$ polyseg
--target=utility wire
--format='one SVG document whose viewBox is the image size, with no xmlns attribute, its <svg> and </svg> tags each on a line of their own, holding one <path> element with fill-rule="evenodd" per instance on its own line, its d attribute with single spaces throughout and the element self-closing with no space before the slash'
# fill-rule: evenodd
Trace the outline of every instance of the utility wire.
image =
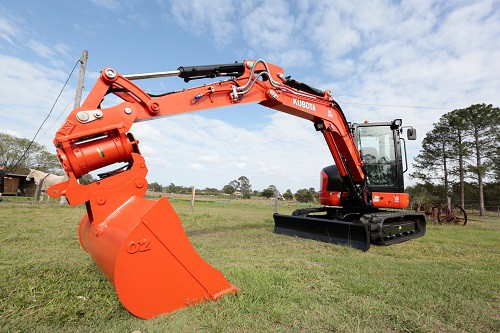
<svg viewBox="0 0 500 333">
<path fill-rule="evenodd" d="M 375 104 L 363 103 L 343 102 L 339 102 L 342 104 L 354 105 L 371 106 L 390 107 L 410 108 L 421 109 L 427 109 L 446 110 L 452 110 L 453 108 L 436 107 L 420 106 L 411 106 L 403 105 Z"/>
<path fill-rule="evenodd" d="M 74 101 L 75 97 L 73 97 L 68 103 L 65 107 L 60 113 L 58 116 L 52 123 L 45 131 L 41 136 L 40 134 L 40 138 L 44 137 L 47 132 L 53 127 L 63 114 L 68 108 L 70 104 Z"/>
<path fill-rule="evenodd" d="M 23 154 L 19 159 L 7 172 L 8 173 L 9 173 L 17 167 L 17 166 L 27 154 L 38 134 L 45 123 L 50 116 L 56 104 L 64 90 L 72 75 L 77 66 L 81 61 L 81 59 L 78 59 L 75 64 L 64 84 L 56 99 L 51 108 L 50 111 L 39 127 L 30 143 L 26 149 Z"/>
</svg>

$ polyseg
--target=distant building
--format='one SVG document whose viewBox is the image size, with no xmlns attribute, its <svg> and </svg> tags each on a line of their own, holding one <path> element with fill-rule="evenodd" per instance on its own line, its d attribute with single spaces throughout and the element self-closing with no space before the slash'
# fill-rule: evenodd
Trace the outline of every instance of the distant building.
<svg viewBox="0 0 500 333">
<path fill-rule="evenodd" d="M 26 180 L 27 175 L 15 174 L 6 174 L 4 181 L 4 195 L 25 196 L 34 196 L 36 191 L 36 185 L 33 178 L 29 181 Z"/>
</svg>

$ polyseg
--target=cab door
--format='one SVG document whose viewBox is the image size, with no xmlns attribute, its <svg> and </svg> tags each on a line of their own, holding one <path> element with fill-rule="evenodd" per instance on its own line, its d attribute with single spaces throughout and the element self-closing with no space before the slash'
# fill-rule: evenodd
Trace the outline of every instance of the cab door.
<svg viewBox="0 0 500 333">
<path fill-rule="evenodd" d="M 370 191 L 375 192 L 395 192 L 400 193 L 404 191 L 401 151 L 399 140 L 399 130 L 391 128 L 391 123 L 374 123 L 372 124 L 361 124 L 357 125 L 355 134 L 356 140 L 367 176 L 367 184 Z"/>
</svg>

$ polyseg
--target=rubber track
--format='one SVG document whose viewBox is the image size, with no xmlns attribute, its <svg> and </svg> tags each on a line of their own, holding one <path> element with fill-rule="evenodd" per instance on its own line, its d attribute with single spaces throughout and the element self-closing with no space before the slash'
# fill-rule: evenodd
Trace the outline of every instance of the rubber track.
<svg viewBox="0 0 500 333">
<path fill-rule="evenodd" d="M 413 212 L 379 212 L 373 213 L 364 214 L 360 219 L 360 223 L 367 224 L 370 226 L 370 236 L 372 244 L 381 245 L 390 245 L 403 242 L 412 239 L 420 237 L 425 234 L 425 218 L 422 214 Z M 414 217 L 417 228 L 414 234 L 405 235 L 395 238 L 389 239 L 384 239 L 385 235 L 383 229 L 384 222 L 388 219 L 406 217 Z"/>
</svg>

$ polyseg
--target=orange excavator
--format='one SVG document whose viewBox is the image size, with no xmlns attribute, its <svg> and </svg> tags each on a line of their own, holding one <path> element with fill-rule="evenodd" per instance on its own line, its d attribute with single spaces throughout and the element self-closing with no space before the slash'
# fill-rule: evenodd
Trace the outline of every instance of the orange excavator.
<svg viewBox="0 0 500 333">
<path fill-rule="evenodd" d="M 408 206 L 408 195 L 404 193 L 401 141 L 402 124 L 400 119 L 385 123 L 349 124 L 330 90 L 322 91 L 286 76 L 282 68 L 259 60 L 230 64 L 182 67 L 172 71 L 126 75 L 121 75 L 111 68 L 104 69 L 82 106 L 73 110 L 56 133 L 54 141 L 58 156 L 68 177 L 67 181 L 50 187 L 47 192 L 53 197 L 65 195 L 70 205 L 86 204 L 86 211 L 79 224 L 79 241 L 115 288 L 120 301 L 133 314 L 142 318 L 149 318 L 206 300 L 215 300 L 227 293 L 234 293 L 238 289 L 229 283 L 221 273 L 203 260 L 190 244 L 179 218 L 167 199 L 150 200 L 145 198 L 147 168 L 137 141 L 129 131 L 133 123 L 188 112 L 252 102 L 311 121 L 325 139 L 335 164 L 322 170 L 320 201 L 326 207 L 296 210 L 291 216 L 274 214 L 276 233 L 347 245 L 366 251 L 371 243 L 387 245 L 422 236 L 425 232 L 425 217 L 421 214 L 396 210 Z M 147 94 L 132 81 L 177 75 L 187 81 L 196 79 L 222 77 L 227 79 L 192 88 L 157 95 Z M 100 179 L 85 185 L 77 182 L 84 174 L 121 162 L 120 167 L 99 175 Z M 101 107 L 102 102 L 110 93 L 124 101 L 112 107 Z M 415 139 L 415 130 L 409 127 L 407 139 Z"/>
</svg>

